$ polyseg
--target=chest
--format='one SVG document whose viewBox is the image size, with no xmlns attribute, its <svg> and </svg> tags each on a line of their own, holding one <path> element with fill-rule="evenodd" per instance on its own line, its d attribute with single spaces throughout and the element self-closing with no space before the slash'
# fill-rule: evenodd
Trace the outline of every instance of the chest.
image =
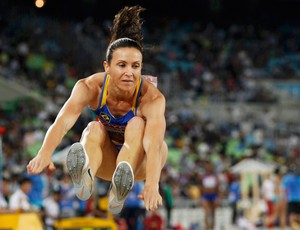
<svg viewBox="0 0 300 230">
<path fill-rule="evenodd" d="M 108 99 L 106 102 L 106 104 L 110 112 L 113 116 L 117 118 L 121 117 L 125 115 L 131 110 L 133 106 L 132 103 L 131 103 L 124 101 L 115 101 Z"/>
</svg>

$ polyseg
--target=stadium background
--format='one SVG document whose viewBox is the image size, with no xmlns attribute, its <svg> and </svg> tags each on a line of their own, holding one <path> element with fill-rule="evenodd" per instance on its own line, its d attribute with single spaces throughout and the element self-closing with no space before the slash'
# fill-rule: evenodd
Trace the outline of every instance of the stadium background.
<svg viewBox="0 0 300 230">
<path fill-rule="evenodd" d="M 168 124 L 167 140 L 170 148 L 170 158 L 166 170 L 166 181 L 179 181 L 178 185 L 173 185 L 173 194 L 176 205 L 172 220 L 174 224 L 180 224 L 179 215 L 185 227 L 203 222 L 203 214 L 198 198 L 196 175 L 203 173 L 203 160 L 209 156 L 221 178 L 224 178 L 224 207 L 220 211 L 217 222 L 230 222 L 230 211 L 226 202 L 227 189 L 229 185 L 228 172 L 237 163 L 246 158 L 254 159 L 273 165 L 285 165 L 289 168 L 289 162 L 298 161 L 300 124 L 299 117 L 300 83 L 299 79 L 300 69 L 299 47 L 300 43 L 299 18 L 300 2 L 295 0 L 260 1 L 256 0 L 236 1 L 215 0 L 195 1 L 109 1 L 105 2 L 93 0 L 72 1 L 46 1 L 45 8 L 36 9 L 33 1 L 0 1 L 0 95 L 1 109 L 0 126 L 7 128 L 3 138 L 2 175 L 15 179 L 23 173 L 28 159 L 35 154 L 40 144 L 45 130 L 53 120 L 59 108 L 69 94 L 72 86 L 77 79 L 102 69 L 102 62 L 108 40 L 108 29 L 115 13 L 124 6 L 138 4 L 148 8 L 143 15 L 145 22 L 145 40 L 146 52 L 144 73 L 159 76 L 159 87 L 166 95 L 168 102 L 167 118 Z M 85 123 L 91 118 L 87 112 L 81 118 L 56 151 L 60 153 L 71 143 L 77 140 Z M 36 180 L 46 180 L 51 186 L 45 185 L 42 195 L 46 195 L 55 183 L 60 184 L 64 177 L 63 170 L 57 170 L 52 179 L 42 177 Z M 71 214 L 66 203 L 65 216 L 82 214 L 83 210 L 79 208 Z M 99 193 L 104 193 L 106 187 L 99 183 Z M 41 199 L 31 201 L 39 207 Z"/>
</svg>

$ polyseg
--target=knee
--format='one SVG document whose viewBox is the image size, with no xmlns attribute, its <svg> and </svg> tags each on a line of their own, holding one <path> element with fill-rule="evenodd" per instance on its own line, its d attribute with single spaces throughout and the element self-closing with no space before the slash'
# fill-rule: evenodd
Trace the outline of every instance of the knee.
<svg viewBox="0 0 300 230">
<path fill-rule="evenodd" d="M 102 122 L 95 121 L 93 121 L 89 123 L 84 131 L 83 136 L 88 137 L 86 138 L 97 140 L 101 140 L 105 132 L 105 128 L 104 127 L 101 123 Z"/>
<path fill-rule="evenodd" d="M 128 123 L 126 129 L 131 130 L 137 130 L 143 132 L 144 132 L 145 124 L 145 122 L 143 118 L 139 117 L 135 116 L 137 117 L 133 117 Z"/>
<path fill-rule="evenodd" d="M 127 142 L 136 141 L 140 140 L 141 142 L 144 134 L 145 125 L 145 121 L 142 118 L 138 117 L 134 117 L 128 122 L 125 131 L 125 141 Z"/>
</svg>

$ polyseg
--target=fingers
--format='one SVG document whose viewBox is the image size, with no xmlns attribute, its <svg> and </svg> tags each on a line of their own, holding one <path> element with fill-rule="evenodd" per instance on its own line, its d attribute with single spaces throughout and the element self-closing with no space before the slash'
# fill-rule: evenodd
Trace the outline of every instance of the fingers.
<svg viewBox="0 0 300 230">
<path fill-rule="evenodd" d="M 154 190 L 153 190 L 150 188 L 144 190 L 137 196 L 139 200 L 144 200 L 145 207 L 147 211 L 154 211 L 160 207 L 158 206 L 162 206 L 162 198 L 158 191 Z"/>
<path fill-rule="evenodd" d="M 27 168 L 27 172 L 28 174 L 32 174 L 32 171 L 30 165 L 29 164 L 25 167 Z"/>
<path fill-rule="evenodd" d="M 161 198 L 158 203 L 158 206 L 162 206 L 163 205 L 162 198 Z"/>
<path fill-rule="evenodd" d="M 32 161 L 30 161 L 27 166 L 27 170 L 28 174 L 37 174 L 41 171 L 39 171 L 37 165 Z"/>
<path fill-rule="evenodd" d="M 27 168 L 26 166 L 28 174 L 33 174 L 34 170 L 33 169 L 33 165 L 32 161 L 30 161 L 27 166 Z"/>
<path fill-rule="evenodd" d="M 42 172 L 45 167 L 47 167 L 47 165 L 43 165 L 45 164 L 34 158 L 34 159 L 29 162 L 26 168 L 27 168 L 28 175 L 29 174 L 38 174 Z M 51 162 L 49 165 L 49 169 L 52 170 L 56 169 L 55 168 L 54 164 Z"/>
<path fill-rule="evenodd" d="M 145 207 L 147 211 L 154 211 L 158 209 L 160 205 L 161 207 L 162 205 L 162 199 L 159 195 L 159 197 L 154 198 L 156 199 L 150 199 L 147 203 L 145 200 Z"/>
<path fill-rule="evenodd" d="M 54 170 L 57 168 L 55 166 L 52 161 L 49 166 L 49 170 L 53 171 Z"/>
</svg>

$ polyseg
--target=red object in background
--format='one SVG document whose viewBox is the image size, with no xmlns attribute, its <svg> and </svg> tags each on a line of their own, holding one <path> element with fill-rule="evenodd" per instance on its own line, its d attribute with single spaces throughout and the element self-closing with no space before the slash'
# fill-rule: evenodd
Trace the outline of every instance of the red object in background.
<svg viewBox="0 0 300 230">
<path fill-rule="evenodd" d="M 163 219 L 158 213 L 154 213 L 150 216 L 146 217 L 144 221 L 145 225 L 145 230 L 163 230 Z"/>
<path fill-rule="evenodd" d="M 0 127 L 0 135 L 3 135 L 5 133 L 6 129 L 5 127 Z"/>
<path fill-rule="evenodd" d="M 118 230 L 129 230 L 127 224 L 126 225 L 126 220 L 122 218 L 118 221 Z"/>
</svg>

